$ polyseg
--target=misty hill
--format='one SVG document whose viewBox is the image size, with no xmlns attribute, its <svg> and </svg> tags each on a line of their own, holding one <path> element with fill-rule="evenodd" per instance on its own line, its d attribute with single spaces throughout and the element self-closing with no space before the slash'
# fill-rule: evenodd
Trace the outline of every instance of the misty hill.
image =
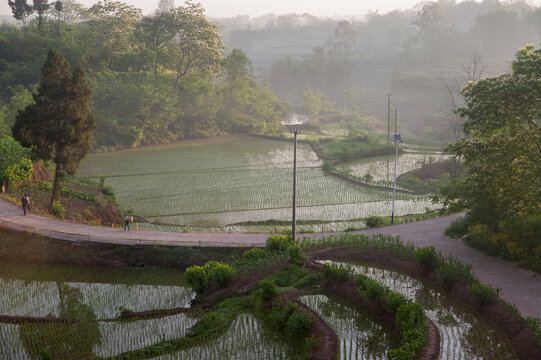
<svg viewBox="0 0 541 360">
<path fill-rule="evenodd" d="M 448 127 L 453 107 L 461 102 L 457 92 L 467 81 L 508 71 L 510 62 L 517 50 L 529 43 L 537 44 L 541 42 L 541 9 L 519 1 L 514 2 L 484 1 L 480 3 L 468 1 L 458 3 L 441 0 L 437 2 L 424 2 L 409 10 L 402 11 L 396 10 L 385 14 L 371 13 L 362 19 L 344 19 L 318 18 L 305 14 L 293 14 L 278 16 L 272 14 L 252 19 L 246 16 L 217 20 L 227 47 L 242 49 L 252 60 L 257 75 L 269 84 L 279 97 L 294 104 L 300 104 L 303 91 L 307 86 L 322 93 L 338 109 L 348 111 L 352 106 L 387 123 L 387 93 L 392 93 L 393 114 L 396 106 L 399 119 L 411 136 L 424 136 L 439 140 L 448 137 Z"/>
</svg>

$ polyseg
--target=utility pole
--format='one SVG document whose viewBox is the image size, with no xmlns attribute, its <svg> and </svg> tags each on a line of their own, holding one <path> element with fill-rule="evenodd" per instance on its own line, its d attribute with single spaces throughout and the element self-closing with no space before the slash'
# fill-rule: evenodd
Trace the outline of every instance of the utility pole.
<svg viewBox="0 0 541 360">
<path fill-rule="evenodd" d="M 395 108 L 395 127 L 394 134 L 395 134 L 399 133 L 397 131 L 397 108 Z"/>
<path fill-rule="evenodd" d="M 297 179 L 296 175 L 297 151 L 297 136 L 300 132 L 300 130 L 298 129 L 293 129 L 292 131 L 294 135 L 294 155 L 293 178 L 293 189 L 292 212 L 292 241 L 294 242 L 296 238 L 296 185 Z"/>
<path fill-rule="evenodd" d="M 388 144 L 390 141 L 390 113 L 391 101 L 390 103 L 391 94 L 389 93 L 390 94 L 386 94 L 388 98 Z"/>
<path fill-rule="evenodd" d="M 392 205 L 392 209 L 391 224 L 395 223 L 394 222 L 395 199 L 396 190 L 397 166 L 398 148 L 398 144 L 402 139 L 400 134 L 394 134 L 395 148 L 395 158 L 394 175 L 393 196 Z"/>
</svg>

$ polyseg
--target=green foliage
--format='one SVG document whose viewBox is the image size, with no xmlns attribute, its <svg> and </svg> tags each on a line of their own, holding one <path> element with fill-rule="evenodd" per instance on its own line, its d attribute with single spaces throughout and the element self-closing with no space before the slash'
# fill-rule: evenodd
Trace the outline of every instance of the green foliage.
<svg viewBox="0 0 541 360">
<path fill-rule="evenodd" d="M 471 265 L 463 263 L 452 257 L 450 257 L 445 261 L 443 261 L 440 267 L 436 269 L 436 273 L 438 278 L 443 281 L 445 285 L 449 287 L 453 286 L 455 283 L 462 279 L 467 283 L 470 283 L 474 281 L 473 275 L 471 273 Z"/>
<path fill-rule="evenodd" d="M 0 182 L 4 181 L 16 185 L 28 179 L 32 175 L 33 167 L 30 158 L 30 151 L 24 148 L 16 141 L 10 137 L 2 137 L 0 140 Z"/>
<path fill-rule="evenodd" d="M 377 216 L 373 215 L 374 216 L 369 216 L 369 217 L 365 219 L 366 225 L 368 228 L 372 228 L 384 226 L 388 224 L 388 222 L 385 218 L 381 216 Z"/>
<path fill-rule="evenodd" d="M 469 284 L 468 289 L 469 293 L 477 300 L 479 304 L 484 305 L 495 303 L 498 299 L 498 291 L 494 290 L 491 286 L 479 283 Z"/>
<path fill-rule="evenodd" d="M 37 188 L 40 190 L 49 192 L 52 190 L 52 186 L 51 182 L 45 180 L 41 180 L 37 185 Z"/>
<path fill-rule="evenodd" d="M 527 320 L 528 328 L 534 333 L 536 338 L 539 343 L 541 343 L 541 328 L 540 323 L 538 318 L 534 317 L 527 317 Z"/>
<path fill-rule="evenodd" d="M 410 360 L 416 358 L 423 348 L 426 341 L 427 334 L 425 317 L 422 306 L 417 303 L 409 303 L 400 306 L 396 314 L 396 321 L 401 333 L 401 342 L 399 348 L 390 350 L 386 353 L 389 359 L 398 360 Z"/>
<path fill-rule="evenodd" d="M 53 204 L 52 210 L 51 214 L 59 218 L 63 218 L 65 214 L 66 210 L 64 206 L 58 201 L 55 201 Z"/>
<path fill-rule="evenodd" d="M 262 292 L 261 293 L 263 299 L 265 300 L 269 300 L 275 297 L 277 293 L 276 285 L 274 281 L 272 280 L 265 279 L 260 281 L 259 281 L 257 285 L 258 285 Z"/>
<path fill-rule="evenodd" d="M 297 310 L 290 315 L 286 322 L 285 330 L 288 335 L 297 338 L 307 337 L 310 332 L 312 324 L 312 319 L 305 311 Z"/>
<path fill-rule="evenodd" d="M 187 283 L 196 293 L 200 294 L 204 292 L 208 287 L 209 282 L 209 278 L 206 272 L 202 267 L 194 265 L 194 266 L 187 268 L 184 275 Z"/>
<path fill-rule="evenodd" d="M 291 286 L 309 275 L 308 271 L 305 270 L 295 265 L 289 265 L 287 269 L 282 270 L 275 273 L 270 278 L 275 281 L 276 285 L 283 287 Z"/>
<path fill-rule="evenodd" d="M 65 196 L 85 201 L 96 202 L 96 196 L 93 194 L 68 188 L 64 188 L 66 189 L 62 189 L 61 194 Z"/>
<path fill-rule="evenodd" d="M 214 282 L 220 286 L 223 286 L 228 284 L 235 278 L 237 274 L 235 270 L 229 265 L 221 262 L 213 261 L 208 261 L 203 267 L 203 271 L 206 273 L 208 280 Z"/>
<path fill-rule="evenodd" d="M 333 263 L 329 264 L 330 263 L 323 263 L 323 275 L 326 280 L 331 283 L 337 281 L 342 282 L 351 279 L 353 272 L 350 267 L 341 266 Z"/>
<path fill-rule="evenodd" d="M 453 238 L 459 238 L 467 234 L 468 230 L 469 223 L 469 219 L 467 215 L 463 217 L 459 218 L 450 224 L 445 230 L 445 234 Z"/>
<path fill-rule="evenodd" d="M 358 274 L 353 277 L 353 282 L 357 289 L 359 293 L 363 296 L 367 297 L 372 300 L 377 301 L 382 300 L 384 296 L 387 291 L 385 287 L 377 282 L 377 281 L 370 278 L 362 274 Z"/>
<path fill-rule="evenodd" d="M 438 254 L 433 246 L 425 247 L 416 249 L 415 257 L 417 262 L 425 269 L 432 269 L 440 262 Z"/>
<path fill-rule="evenodd" d="M 268 254 L 264 249 L 258 248 L 252 248 L 252 249 L 244 251 L 242 255 L 242 260 L 248 263 L 256 264 L 268 258 Z"/>
<path fill-rule="evenodd" d="M 292 241 L 291 240 L 287 235 L 271 235 L 266 241 L 266 250 L 271 253 L 281 253 L 287 250 L 289 246 L 290 246 Z"/>
<path fill-rule="evenodd" d="M 291 244 L 287 249 L 287 259 L 290 263 L 301 266 L 306 262 L 306 257 L 303 252 L 302 248 L 299 245 L 295 244 Z"/>
</svg>

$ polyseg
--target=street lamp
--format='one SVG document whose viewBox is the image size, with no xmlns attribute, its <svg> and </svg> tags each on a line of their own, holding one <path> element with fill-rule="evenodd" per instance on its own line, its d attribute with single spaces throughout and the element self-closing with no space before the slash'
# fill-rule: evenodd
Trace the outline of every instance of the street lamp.
<svg viewBox="0 0 541 360">
<path fill-rule="evenodd" d="M 296 186 L 297 178 L 296 173 L 297 151 L 297 136 L 300 132 L 300 129 L 296 128 L 291 128 L 291 130 L 294 135 L 294 152 L 293 175 L 293 188 L 292 211 L 292 241 L 295 241 L 296 237 Z"/>
<path fill-rule="evenodd" d="M 395 158 L 394 177 L 393 194 L 392 207 L 392 211 L 391 224 L 395 223 L 394 222 L 394 212 L 395 204 L 396 184 L 397 165 L 398 149 L 398 142 L 402 141 L 401 135 L 399 134 L 394 134 L 395 148 Z"/>
</svg>

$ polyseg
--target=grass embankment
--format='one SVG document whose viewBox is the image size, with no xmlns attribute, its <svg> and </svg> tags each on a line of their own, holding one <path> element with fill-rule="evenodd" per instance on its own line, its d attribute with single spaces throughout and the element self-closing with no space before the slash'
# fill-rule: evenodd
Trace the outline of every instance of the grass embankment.
<svg viewBox="0 0 541 360">
<path fill-rule="evenodd" d="M 0 228 L 0 260 L 16 263 L 47 264 L 64 264 L 110 266 L 147 267 L 173 268 L 182 270 L 195 264 L 202 264 L 211 259 L 223 261 L 229 261 L 236 257 L 240 256 L 245 249 L 239 248 L 210 248 L 188 247 L 142 246 L 134 246 L 111 244 L 104 244 L 88 242 L 72 242 L 52 239 L 32 233 Z"/>
</svg>

